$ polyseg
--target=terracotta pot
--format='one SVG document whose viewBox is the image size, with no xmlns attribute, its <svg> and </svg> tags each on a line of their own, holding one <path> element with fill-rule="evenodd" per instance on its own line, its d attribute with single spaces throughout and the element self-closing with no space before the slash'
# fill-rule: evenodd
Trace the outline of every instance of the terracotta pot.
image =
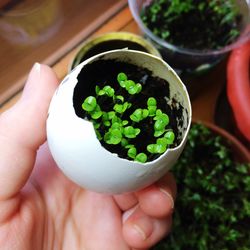
<svg viewBox="0 0 250 250">
<path fill-rule="evenodd" d="M 235 157 L 235 161 L 236 160 L 240 162 L 245 163 L 249 162 L 250 164 L 250 153 L 246 147 L 235 137 L 222 128 L 215 125 L 209 122 L 194 120 L 192 121 L 196 123 L 198 122 L 203 124 L 217 134 L 221 136 L 225 139 L 225 143 L 231 148 L 234 153 Z"/>
</svg>

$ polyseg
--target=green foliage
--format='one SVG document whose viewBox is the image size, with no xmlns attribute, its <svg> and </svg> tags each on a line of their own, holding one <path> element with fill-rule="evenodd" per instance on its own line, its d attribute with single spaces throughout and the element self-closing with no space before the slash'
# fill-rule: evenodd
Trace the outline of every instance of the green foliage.
<svg viewBox="0 0 250 250">
<path fill-rule="evenodd" d="M 115 99 L 120 101 L 122 104 L 124 101 L 124 97 L 120 95 L 116 95 L 118 96 L 115 96 Z"/>
<path fill-rule="evenodd" d="M 100 107 L 97 103 L 96 98 L 92 96 L 90 96 L 86 98 L 82 104 L 82 105 L 83 110 L 87 111 L 90 114 L 91 118 L 95 120 L 100 118 L 102 116 L 102 112 Z"/>
<path fill-rule="evenodd" d="M 239 36 L 240 32 L 240 23 L 242 18 L 235 0 L 211 0 L 207 1 L 203 0 L 187 0 L 183 1 L 179 0 L 152 0 L 149 5 L 143 8 L 140 14 L 143 22 L 155 35 L 174 45 L 185 48 L 196 49 L 218 49 L 229 44 Z"/>
<path fill-rule="evenodd" d="M 144 153 L 140 153 L 136 155 L 135 160 L 139 162 L 144 163 L 147 161 L 147 155 Z"/>
<path fill-rule="evenodd" d="M 100 87 L 98 86 L 97 85 L 95 89 L 97 96 L 101 96 L 106 95 L 109 97 L 114 97 L 114 92 L 115 92 L 113 88 L 110 86 L 108 85 L 106 86 L 102 89 L 98 88 Z"/>
<path fill-rule="evenodd" d="M 174 139 L 174 135 L 173 131 L 169 131 L 163 136 L 165 137 L 159 138 L 157 139 L 156 144 L 149 144 L 147 147 L 147 151 L 153 154 L 160 154 L 164 153 L 167 149 L 169 145 L 173 144 Z"/>
<path fill-rule="evenodd" d="M 155 106 L 156 108 L 157 103 L 156 99 L 154 97 L 150 97 L 149 99 L 148 97 L 147 103 L 148 107 L 153 106 Z"/>
<path fill-rule="evenodd" d="M 245 164 L 237 163 L 227 141 L 221 137 L 216 135 L 203 125 L 199 124 L 193 124 L 190 130 L 186 146 L 181 156 L 176 164 L 173 168 L 173 172 L 177 181 L 178 193 L 173 221 L 172 233 L 156 246 L 152 250 L 180 250 L 184 249 L 201 250 L 209 250 L 213 249 L 220 250 L 250 250 L 250 239 L 249 235 L 250 229 L 250 164 Z M 170 138 L 169 134 L 166 138 Z"/>
<path fill-rule="evenodd" d="M 113 97 L 115 92 L 113 88 L 109 86 L 105 86 L 103 89 L 103 90 L 108 97 Z"/>
<path fill-rule="evenodd" d="M 126 89 L 130 95 L 132 95 L 140 93 L 140 92 L 142 89 L 142 87 L 140 83 L 136 83 L 132 80 L 122 80 L 119 82 L 121 87 Z"/>
<path fill-rule="evenodd" d="M 167 140 L 167 144 L 173 144 L 173 143 L 175 139 L 175 135 L 173 131 L 167 131 L 164 136 L 164 138 L 168 139 Z"/>
<path fill-rule="evenodd" d="M 94 109 L 94 110 L 89 112 L 89 113 L 91 117 L 91 118 L 95 120 L 100 118 L 102 116 L 102 112 L 100 106 L 97 104 Z"/>
<path fill-rule="evenodd" d="M 141 153 L 137 154 L 137 152 L 136 148 L 132 145 L 130 145 L 128 152 L 128 156 L 133 159 L 139 162 L 144 163 L 147 161 L 147 155 L 145 153 Z"/>
<path fill-rule="evenodd" d="M 146 109 L 137 109 L 130 115 L 130 119 L 133 121 L 138 123 L 139 122 L 148 117 L 149 113 L 150 112 Z"/>
<path fill-rule="evenodd" d="M 149 113 L 148 115 L 152 117 L 153 116 L 155 116 L 157 108 L 157 102 L 155 98 L 151 97 L 149 99 L 148 97 L 147 104 Z"/>
<path fill-rule="evenodd" d="M 127 75 L 124 73 L 122 72 L 118 74 L 117 79 L 119 83 L 122 87 L 125 87 L 125 83 L 123 86 L 123 84 L 127 79 Z"/>
<path fill-rule="evenodd" d="M 158 137 L 165 133 L 166 129 L 166 127 L 169 123 L 169 118 L 167 114 L 163 113 L 162 112 L 162 111 L 158 109 L 157 111 L 156 109 L 156 114 L 154 118 L 153 119 L 155 120 L 154 129 L 155 129 L 154 136 L 157 137 Z"/>
<path fill-rule="evenodd" d="M 109 145 L 120 145 L 123 150 L 127 150 L 127 156 L 132 159 L 139 162 L 144 163 L 150 158 L 151 154 L 163 154 L 173 142 L 175 137 L 173 132 L 166 129 L 169 123 L 169 116 L 157 108 L 157 100 L 153 97 L 149 97 L 147 101 L 147 107 L 141 108 L 133 109 L 132 104 L 126 100 L 132 96 L 141 92 L 142 88 L 141 84 L 129 79 L 125 73 L 122 72 L 117 75 L 118 86 L 127 91 L 128 97 L 116 93 L 115 89 L 108 85 L 106 85 L 102 88 L 96 85 L 95 89 L 96 97 L 92 96 L 87 97 L 82 104 L 82 108 L 88 115 L 93 123 L 98 139 Z M 162 138 L 158 138 L 154 144 L 148 146 L 147 152 L 138 152 L 132 141 L 137 138 L 141 134 L 141 130 L 134 124 L 138 124 L 142 121 L 153 125 L 152 129 L 155 136 L 156 137 L 164 136 Z M 110 99 L 113 109 L 105 112 L 105 107 L 100 108 L 103 98 Z M 118 88 L 117 93 L 121 93 L 121 89 Z M 133 110 L 129 114 L 129 109 Z M 170 135 L 167 133 L 173 133 Z"/>
<path fill-rule="evenodd" d="M 137 151 L 135 147 L 133 146 L 129 148 L 128 152 L 128 156 L 133 159 L 135 159 L 137 154 Z"/>
<path fill-rule="evenodd" d="M 113 144 L 115 145 L 120 143 L 122 139 L 122 133 L 120 129 L 118 128 L 110 128 L 108 132 L 105 134 L 104 138 L 105 142 L 109 144 Z"/>
<path fill-rule="evenodd" d="M 122 104 L 115 104 L 113 110 L 114 108 L 114 111 L 120 114 L 123 114 L 127 109 L 131 107 L 131 104 L 127 102 L 126 102 Z"/>
<path fill-rule="evenodd" d="M 82 105 L 82 108 L 86 111 L 90 112 L 94 110 L 96 108 L 97 102 L 95 97 L 91 96 L 87 97 L 84 101 Z"/>
<path fill-rule="evenodd" d="M 128 126 L 124 128 L 124 136 L 127 138 L 134 138 L 140 133 L 140 129 L 136 128 L 133 128 L 132 126 Z"/>
<path fill-rule="evenodd" d="M 136 83 L 132 80 L 128 80 L 127 75 L 124 73 L 122 72 L 118 74 L 117 78 L 118 82 L 122 88 L 125 88 L 128 92 L 128 93 L 132 95 L 140 93 L 140 92 L 142 89 L 142 87 L 140 83 Z"/>
</svg>

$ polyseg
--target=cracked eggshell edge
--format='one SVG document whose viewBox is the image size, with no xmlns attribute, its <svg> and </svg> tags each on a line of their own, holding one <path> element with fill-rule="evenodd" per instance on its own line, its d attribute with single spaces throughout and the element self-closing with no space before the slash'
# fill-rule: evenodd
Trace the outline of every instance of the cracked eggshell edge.
<svg viewBox="0 0 250 250">
<path fill-rule="evenodd" d="M 82 187 L 96 192 L 112 194 L 117 194 L 135 191 L 145 187 L 156 181 L 166 173 L 173 165 L 180 155 L 184 147 L 191 122 L 191 106 L 187 91 L 180 79 L 168 64 L 159 58 L 143 52 L 128 50 L 116 50 L 105 52 L 88 59 L 79 65 L 68 75 L 64 79 L 59 86 L 54 95 L 50 104 L 47 122 L 47 138 L 49 147 L 52 155 L 59 168 L 74 182 Z M 77 83 L 77 77 L 83 67 L 87 64 L 99 59 L 104 59 L 114 59 L 129 62 L 149 69 L 156 75 L 169 81 L 170 85 L 170 92 L 181 94 L 180 100 L 187 110 L 185 119 L 186 127 L 183 132 L 183 138 L 180 144 L 176 147 L 168 150 L 158 158 L 151 162 L 144 163 L 135 162 L 120 158 L 116 155 L 106 150 L 97 139 L 92 123 L 76 116 L 73 104 L 73 95 L 74 89 Z"/>
</svg>

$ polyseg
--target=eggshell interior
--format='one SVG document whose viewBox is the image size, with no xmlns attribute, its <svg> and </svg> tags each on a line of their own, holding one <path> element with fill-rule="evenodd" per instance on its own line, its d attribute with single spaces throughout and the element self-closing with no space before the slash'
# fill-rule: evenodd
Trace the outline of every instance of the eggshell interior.
<svg viewBox="0 0 250 250">
<path fill-rule="evenodd" d="M 47 137 L 50 150 L 54 159 L 61 170 L 74 182 L 84 188 L 101 193 L 116 194 L 131 192 L 145 187 L 151 184 L 160 178 L 171 168 L 178 158 L 182 151 L 186 140 L 191 121 L 191 107 L 189 97 L 185 87 L 179 78 L 169 65 L 159 58 L 143 52 L 128 50 L 115 50 L 100 54 L 89 59 L 79 65 L 62 81 L 54 95 L 51 102 L 47 122 Z M 120 158 L 115 154 L 108 151 L 102 146 L 96 136 L 92 123 L 77 116 L 73 106 L 73 95 L 75 86 L 78 82 L 77 77 L 83 67 L 88 64 L 100 59 L 104 60 L 111 59 L 122 61 L 146 68 L 152 71 L 154 75 L 164 79 L 168 81 L 170 85 L 170 95 L 176 99 L 183 107 L 183 119 L 178 128 L 182 139 L 181 143 L 176 147 L 168 150 L 153 162 L 141 163 Z"/>
</svg>

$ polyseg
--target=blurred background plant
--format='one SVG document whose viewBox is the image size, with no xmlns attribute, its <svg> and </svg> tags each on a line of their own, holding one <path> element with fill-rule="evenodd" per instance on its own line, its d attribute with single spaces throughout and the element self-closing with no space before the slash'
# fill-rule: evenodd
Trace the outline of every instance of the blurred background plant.
<svg viewBox="0 0 250 250">
<path fill-rule="evenodd" d="M 130 8 L 134 18 L 144 35 L 153 42 L 160 52 L 163 58 L 176 70 L 179 75 L 184 76 L 188 74 L 197 75 L 206 73 L 216 65 L 226 56 L 229 51 L 238 46 L 250 38 L 250 33 L 247 27 L 250 22 L 249 5 L 249 1 L 239 0 L 214 0 L 210 1 L 198 0 L 187 0 L 183 1 L 175 0 L 153 0 L 149 1 L 139 0 L 128 0 Z"/>
<path fill-rule="evenodd" d="M 250 229 L 250 163 L 243 162 L 250 162 L 250 157 L 245 150 L 241 152 L 238 143 L 224 132 L 223 135 L 217 132 L 223 130 L 213 127 L 212 129 L 201 123 L 193 123 L 190 130 L 186 146 L 181 156 L 176 164 L 172 169 L 176 179 L 178 187 L 178 195 L 176 203 L 173 221 L 173 226 L 171 234 L 155 247 L 152 250 L 181 250 L 185 249 L 200 250 L 222 249 L 229 250 L 248 250 L 250 245 L 249 233 Z"/>
<path fill-rule="evenodd" d="M 183 48 L 198 50 L 208 50 L 219 49 L 231 43 L 240 35 L 242 19 L 242 15 L 234 0 L 213 0 L 209 1 L 199 0 L 188 0 L 184 1 L 174 0 L 153 0 L 150 5 L 146 5 L 141 11 L 141 18 L 146 27 L 150 29 L 155 35 L 163 39 L 167 42 L 176 46 Z"/>
</svg>

